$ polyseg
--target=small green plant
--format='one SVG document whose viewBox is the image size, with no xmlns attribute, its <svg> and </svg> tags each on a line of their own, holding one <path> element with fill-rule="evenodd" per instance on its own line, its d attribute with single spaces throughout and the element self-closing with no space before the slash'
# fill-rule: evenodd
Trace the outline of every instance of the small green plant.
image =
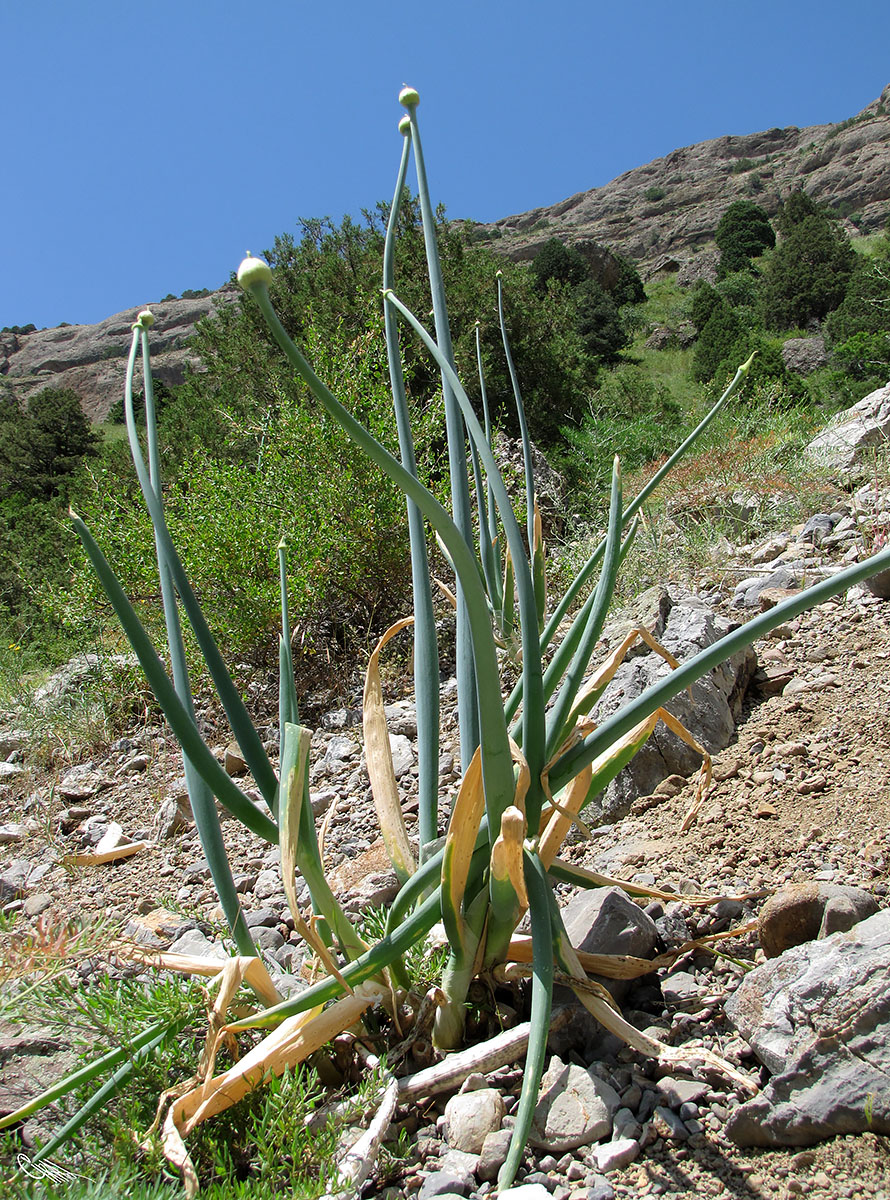
<svg viewBox="0 0 890 1200">
<path fill-rule="evenodd" d="M 419 1004 L 407 963 L 435 922 L 442 921 L 449 943 L 432 1034 L 439 1049 L 454 1049 L 464 1038 L 467 1001 L 477 975 L 492 980 L 508 960 L 529 961 L 513 934 L 527 912 L 531 929 L 531 1015 L 523 1085 L 500 1188 L 514 1181 L 525 1148 L 545 1060 L 554 979 L 568 983 L 598 1020 L 646 1052 L 677 1063 L 680 1053 L 637 1033 L 592 988 L 566 933 L 554 892 L 555 880 L 596 887 L 604 881 L 558 858 L 563 840 L 588 801 L 604 789 L 649 737 L 659 719 L 688 740 L 689 736 L 663 706 L 751 640 L 887 565 L 890 550 L 839 574 L 751 621 L 666 675 L 598 727 L 588 715 L 622 660 L 620 653 L 593 671 L 592 660 L 641 509 L 653 491 L 705 432 L 745 380 L 752 362 L 745 362 L 703 420 L 628 504 L 617 459 L 610 473 L 607 531 L 556 604 L 547 598 L 544 549 L 524 407 L 506 333 L 505 298 L 497 280 L 504 357 L 513 386 L 525 468 L 524 495 L 514 504 L 496 465 L 480 350 L 480 420 L 454 367 L 445 294 L 436 249 L 436 220 L 427 185 L 414 89 L 403 89 L 402 152 L 386 236 L 383 270 L 384 327 L 399 446 L 398 459 L 338 400 L 285 330 L 269 297 L 270 267 L 249 256 L 239 270 L 239 282 L 254 300 L 287 362 L 329 420 L 335 422 L 406 498 L 415 613 L 381 639 L 368 668 L 364 705 L 365 751 L 381 830 L 401 886 L 382 931 L 356 927 L 335 898 L 324 872 L 308 794 L 310 732 L 300 722 L 291 648 L 286 545 L 279 545 L 281 628 L 279 651 L 280 762 L 275 769 L 222 659 L 171 539 L 165 516 L 149 359 L 150 311 L 143 311 L 133 327 L 124 406 L 132 456 L 154 531 L 172 680 L 100 547 L 76 513 L 72 522 L 182 749 L 191 804 L 202 845 L 238 952 L 216 974 L 212 1029 L 233 1036 L 268 1030 L 235 1064 L 215 1074 L 209 1050 L 197 1086 L 174 1095 L 164 1121 L 167 1151 L 194 1192 L 198 1174 L 183 1141 L 274 1076 L 283 1074 L 358 1021 L 397 1023 L 400 1003 Z M 283 882 L 296 926 L 327 974 L 296 996 L 281 998 L 258 956 L 244 918 L 220 828 L 217 801 L 254 833 L 280 849 Z M 418 736 L 419 843 L 416 852 L 407 835 L 391 761 L 378 662 L 386 641 L 413 622 Z M 428 546 L 430 527 L 454 576 L 457 691 L 462 777 L 443 841 L 438 838 L 439 661 Z M 419 339 L 441 372 L 448 451 L 451 511 L 418 479 L 402 369 L 402 330 Z M 395 291 L 394 246 L 407 168 L 414 153 L 432 293 L 434 332 L 426 329 Z M 261 800 L 225 774 L 196 725 L 180 617 L 189 622 Z M 114 1072 L 71 1121 L 104 1105 L 131 1070 L 134 1053 L 147 1054 L 178 1029 L 166 1014 L 80 1073 L 80 1083 Z M 146 453 L 133 416 L 133 377 L 140 352 L 144 378 Z M 228 1009 L 244 982 L 257 998 L 247 1014 L 229 1021 Z M 312 922 L 307 924 L 296 901 L 295 872 L 300 871 L 312 900 Z M 70 1126 L 37 1153 L 50 1154 Z M 184 966 L 207 972 L 206 961 Z"/>
<path fill-rule="evenodd" d="M 648 202 L 655 203 L 665 198 L 666 194 L 666 190 L 662 187 L 657 185 L 652 185 L 644 191 L 644 197 Z"/>
</svg>

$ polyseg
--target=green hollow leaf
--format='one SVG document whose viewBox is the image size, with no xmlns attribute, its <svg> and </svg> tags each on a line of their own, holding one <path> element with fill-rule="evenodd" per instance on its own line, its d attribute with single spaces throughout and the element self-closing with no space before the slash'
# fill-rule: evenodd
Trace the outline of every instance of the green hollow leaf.
<svg viewBox="0 0 890 1200">
<path fill-rule="evenodd" d="M 59 1148 L 97 1112 L 103 1108 L 111 1097 L 118 1091 L 129 1078 L 138 1064 L 164 1042 L 168 1037 L 182 1029 L 186 1022 L 182 1021 L 164 1029 L 164 1031 L 135 1049 L 131 1046 L 130 1050 L 131 1056 L 114 1073 L 39 1151 L 33 1157 L 31 1161 L 36 1163 L 53 1156 Z"/>
<path fill-rule="evenodd" d="M 213 793 L 187 756 L 183 751 L 183 765 L 188 795 L 199 836 L 226 919 L 240 953 L 247 956 L 256 955 L 256 949 L 247 925 L 224 843 Z M 165 546 L 155 529 L 155 545 L 168 648 L 175 691 L 190 721 L 196 723 L 178 607 Z M 162 506 L 160 464 L 147 332 L 139 323 L 134 329 L 125 382 L 125 414 L 128 436 L 132 444 L 138 445 L 132 390 L 137 344 L 141 345 L 145 393 L 145 409 L 150 481 L 157 503 Z"/>
<path fill-rule="evenodd" d="M 153 527 L 162 575 L 166 568 L 176 589 L 242 754 L 264 799 L 272 807 L 277 786 L 277 778 L 262 743 L 223 661 L 169 534 L 160 497 L 145 463 L 132 412 L 132 367 L 128 366 L 126 393 L 127 429 L 132 459 Z M 131 364 L 135 348 L 131 353 Z"/>
<path fill-rule="evenodd" d="M 0 1118 L 0 1129 L 7 1128 L 27 1119 L 42 1108 L 61 1098 L 85 1083 L 89 1082 L 133 1056 L 144 1047 L 154 1044 L 156 1039 L 165 1037 L 170 1032 L 178 1032 L 184 1025 L 185 1021 L 171 1025 L 156 1024 L 147 1028 L 125 1045 L 107 1053 L 62 1079 L 17 1110 Z"/>
<path fill-rule="evenodd" d="M 183 751 L 223 806 L 250 829 L 272 845 L 278 842 L 278 827 L 237 787 L 207 747 L 196 726 L 181 702 L 149 637 L 110 566 L 80 517 L 71 511 L 71 519 L 103 588 L 110 601 L 151 687 Z"/>
<path fill-rule="evenodd" d="M 526 851 L 524 855 L 526 885 L 528 893 L 533 951 L 531 1013 L 531 1029 L 519 1102 L 507 1158 L 498 1175 L 498 1189 L 504 1190 L 513 1184 L 528 1141 L 544 1067 L 551 1014 L 554 967 L 553 958 L 553 934 L 550 910 L 551 889 L 539 857 Z"/>
</svg>

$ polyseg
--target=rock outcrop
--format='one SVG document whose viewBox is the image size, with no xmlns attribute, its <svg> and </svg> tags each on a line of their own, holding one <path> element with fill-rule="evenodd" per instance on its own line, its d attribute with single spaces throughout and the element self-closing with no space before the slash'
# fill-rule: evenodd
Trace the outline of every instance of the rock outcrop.
<svg viewBox="0 0 890 1200">
<path fill-rule="evenodd" d="M 854 228 L 864 233 L 882 230 L 886 220 L 886 204 L 890 196 L 890 84 L 879 97 L 849 121 L 803 128 L 789 127 L 740 136 L 726 136 L 679 149 L 628 172 L 606 184 L 555 203 L 478 227 L 498 251 L 518 260 L 530 260 L 550 237 L 559 236 L 583 250 L 586 243 L 601 243 L 634 259 L 649 276 L 657 270 L 689 272 L 688 263 L 700 253 L 706 255 L 722 212 L 735 200 L 752 199 L 772 216 L 789 192 L 802 187 L 814 200 L 827 202 L 837 211 L 856 219 Z"/>
<path fill-rule="evenodd" d="M 131 327 L 142 305 L 114 315 L 95 325 L 67 325 L 26 333 L 0 332 L 0 383 L 7 385 L 21 401 L 49 386 L 73 389 L 82 399 L 85 412 L 94 421 L 104 420 L 123 391 Z M 230 287 L 202 297 L 166 301 L 150 305 L 156 318 L 151 337 L 152 366 L 155 379 L 169 385 L 181 384 L 188 369 L 200 369 L 199 360 L 186 346 L 198 321 L 210 313 L 221 303 L 231 302 L 238 293 Z"/>
</svg>

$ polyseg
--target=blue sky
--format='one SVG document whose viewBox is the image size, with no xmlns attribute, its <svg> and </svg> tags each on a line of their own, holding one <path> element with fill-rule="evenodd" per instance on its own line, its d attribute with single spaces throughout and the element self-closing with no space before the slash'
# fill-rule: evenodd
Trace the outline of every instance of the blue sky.
<svg viewBox="0 0 890 1200">
<path fill-rule="evenodd" d="M 842 120 L 866 106 L 890 80 L 890 7 L 885 0 L 847 0 L 842 17 L 835 2 L 796 0 L 603 4 L 596 0 L 459 0 L 309 4 L 301 0 L 162 0 L 140 5 L 117 0 L 1 0 L 0 5 L 0 108 L 3 118 L 0 218 L 6 248 L 0 279 L 0 325 L 86 323 L 185 289 L 221 285 L 248 247 L 257 254 L 302 216 L 355 214 L 391 195 L 400 147 L 398 90 L 407 81 L 421 92 L 420 118 L 431 188 L 452 216 L 492 220 L 587 190 L 675 148 L 715 136 Z"/>
</svg>

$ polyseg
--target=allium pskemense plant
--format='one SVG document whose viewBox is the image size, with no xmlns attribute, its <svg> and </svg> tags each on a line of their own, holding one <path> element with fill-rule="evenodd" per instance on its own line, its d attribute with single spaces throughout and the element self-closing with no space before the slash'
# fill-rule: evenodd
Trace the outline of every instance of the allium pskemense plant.
<svg viewBox="0 0 890 1200">
<path fill-rule="evenodd" d="M 164 1125 L 165 1151 L 183 1168 L 190 1191 L 197 1187 L 183 1140 L 198 1122 L 220 1111 L 267 1077 L 299 1062 L 378 1005 L 392 1012 L 411 990 L 402 956 L 442 920 L 450 948 L 434 1023 L 434 1043 L 444 1051 L 462 1043 L 466 996 L 473 978 L 528 959 L 528 944 L 514 935 L 527 913 L 531 931 L 531 1019 L 522 1093 L 500 1187 L 514 1180 L 527 1139 L 544 1064 L 554 976 L 574 987 L 581 1002 L 605 1025 L 652 1054 L 670 1057 L 670 1050 L 632 1030 L 588 977 L 565 932 L 553 890 L 554 879 L 598 887 L 602 878 L 558 860 L 560 845 L 588 801 L 601 792 L 641 747 L 659 719 L 695 744 L 664 705 L 751 640 L 890 564 L 890 549 L 825 581 L 760 616 L 680 666 L 672 660 L 664 677 L 598 727 L 588 715 L 615 672 L 628 643 L 592 672 L 591 663 L 609 608 L 619 568 L 634 535 L 636 514 L 659 483 L 694 443 L 746 378 L 750 359 L 704 419 L 639 494 L 625 506 L 617 460 L 613 466 L 607 535 L 557 604 L 549 606 L 529 439 L 504 325 L 504 298 L 497 280 L 504 348 L 515 394 L 525 461 L 524 529 L 495 462 L 480 355 L 481 423 L 455 371 L 417 116 L 418 95 L 408 87 L 401 92 L 403 148 L 386 237 L 383 286 L 386 341 L 400 452 L 397 460 L 338 401 L 287 334 L 269 301 L 269 265 L 248 256 L 237 273 L 293 369 L 321 406 L 406 496 L 415 612 L 382 638 L 368 665 L 364 710 L 366 757 L 382 833 L 401 884 L 383 936 L 368 946 L 340 906 L 325 876 L 308 797 L 310 732 L 300 724 L 288 619 L 286 546 L 279 545 L 282 631 L 279 668 L 280 763 L 272 765 L 214 643 L 168 533 L 164 517 L 149 363 L 150 312 L 142 312 L 134 327 L 125 394 L 128 435 L 139 480 L 154 527 L 172 680 L 97 544 L 76 514 L 74 525 L 181 746 L 196 824 L 238 955 L 224 964 L 157 958 L 162 967 L 216 973 L 218 992 L 198 1084 L 174 1095 Z M 247 930 L 220 831 L 216 800 L 255 833 L 280 848 L 283 882 L 296 926 L 324 967 L 324 977 L 293 998 L 280 998 Z M 416 854 L 407 834 L 390 756 L 378 660 L 387 639 L 413 621 L 419 768 L 419 846 Z M 443 839 L 438 839 L 439 665 L 428 547 L 431 529 L 453 571 L 462 780 Z M 418 479 L 401 367 L 400 338 L 405 328 L 424 343 L 442 374 L 451 490 L 451 512 Z M 195 723 L 179 614 L 188 619 L 263 803 L 257 803 L 224 772 L 203 740 Z M 432 332 L 400 301 L 392 263 L 398 212 L 412 151 L 417 173 L 433 305 Z M 272 1031 L 233 1067 L 214 1077 L 213 1064 L 220 1035 L 264 1028 Z M 143 455 L 133 413 L 132 382 L 139 351 L 144 366 L 148 462 Z M 250 1016 L 226 1023 L 226 1007 L 242 981 L 253 988 L 260 1006 Z M 312 914 L 300 912 L 294 885 L 297 871 L 308 885 Z M 126 1057 L 106 1058 L 95 1069 L 115 1065 L 114 1086 L 126 1075 Z M 506 695 L 501 672 L 507 659 L 520 680 Z M 139 1035 L 136 1052 L 150 1046 L 165 1032 L 154 1028 Z"/>
</svg>

